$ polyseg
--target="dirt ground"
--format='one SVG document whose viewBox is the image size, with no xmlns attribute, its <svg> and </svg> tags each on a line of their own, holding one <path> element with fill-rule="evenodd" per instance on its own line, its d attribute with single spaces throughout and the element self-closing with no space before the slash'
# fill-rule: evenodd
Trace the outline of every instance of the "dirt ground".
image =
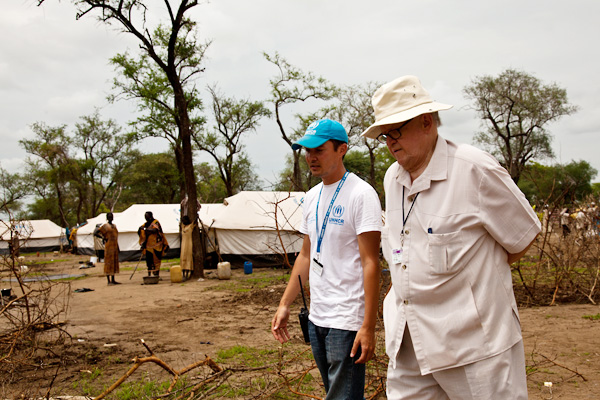
<svg viewBox="0 0 600 400">
<path fill-rule="evenodd" d="M 95 365 L 103 365 L 105 377 L 113 375 L 115 380 L 129 369 L 133 356 L 145 356 L 149 354 L 140 343 L 141 338 L 163 360 L 178 369 L 209 356 L 215 359 L 218 351 L 238 345 L 276 349 L 281 345 L 272 338 L 269 330 L 270 322 L 284 288 L 287 275 L 284 269 L 255 268 L 252 274 L 244 274 L 243 268 L 232 269 L 232 280 L 217 280 L 215 271 L 207 271 L 207 278 L 200 281 L 195 279 L 182 283 L 171 283 L 168 268 L 173 262 L 165 261 L 161 273 L 162 281 L 155 285 L 143 285 L 144 267 L 143 261 L 134 276 L 130 279 L 135 263 L 123 263 L 121 272 L 117 277 L 120 285 L 107 285 L 100 263 L 95 268 L 80 269 L 82 261 L 87 261 L 90 257 L 48 254 L 39 256 L 46 260 L 54 258 L 64 261 L 34 266 L 39 257 L 26 258 L 25 263 L 31 265 L 30 271 L 43 271 L 50 275 L 58 273 L 78 274 L 85 273 L 86 277 L 71 282 L 68 315 L 61 316 L 67 323 L 64 328 L 72 337 L 63 350 L 71 355 L 67 366 L 54 378 L 53 387 L 62 394 L 80 395 L 76 381 L 81 378 L 81 371 L 92 370 Z M 600 314 L 600 306 L 570 304 L 551 307 L 523 308 L 520 312 L 528 367 L 529 399 L 600 399 L 600 320 L 586 317 Z M 0 394 L 16 396 L 25 386 L 42 388 L 50 383 L 37 375 L 25 376 L 11 388 L 3 388 Z M 293 334 L 300 335 L 298 325 L 292 325 Z M 298 335 L 294 340 L 296 345 L 303 345 Z M 75 292 L 85 288 L 93 290 L 84 292 Z M 552 387 L 545 386 L 545 382 L 552 382 Z M 2 288 L 9 284 L 2 281 Z"/>
</svg>

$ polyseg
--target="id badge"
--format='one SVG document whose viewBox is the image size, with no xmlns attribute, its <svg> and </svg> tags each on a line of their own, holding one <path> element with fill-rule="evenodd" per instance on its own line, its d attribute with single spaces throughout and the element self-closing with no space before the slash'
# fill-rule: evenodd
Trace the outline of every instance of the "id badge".
<svg viewBox="0 0 600 400">
<path fill-rule="evenodd" d="M 401 264 L 403 261 L 403 249 L 399 248 L 401 249 L 393 249 L 392 252 L 392 262 L 396 264 Z"/>
<path fill-rule="evenodd" d="M 323 270 L 323 265 L 315 258 L 314 257 L 311 261 L 311 268 L 318 276 L 322 276 Z"/>
</svg>

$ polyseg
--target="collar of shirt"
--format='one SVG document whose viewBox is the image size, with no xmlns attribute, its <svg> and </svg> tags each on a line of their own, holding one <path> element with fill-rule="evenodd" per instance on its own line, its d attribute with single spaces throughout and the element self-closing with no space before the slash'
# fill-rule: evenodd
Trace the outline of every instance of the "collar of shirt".
<svg viewBox="0 0 600 400">
<path fill-rule="evenodd" d="M 446 140 L 439 135 L 438 136 L 435 149 L 430 161 L 423 173 L 413 182 L 411 182 L 410 174 L 396 162 L 395 164 L 397 167 L 396 180 L 402 185 L 409 189 L 408 196 L 412 196 L 422 191 L 429 189 L 431 185 L 431 181 L 439 181 L 447 179 L 448 173 L 447 169 L 448 165 L 447 161 L 448 155 L 448 146 Z"/>
</svg>

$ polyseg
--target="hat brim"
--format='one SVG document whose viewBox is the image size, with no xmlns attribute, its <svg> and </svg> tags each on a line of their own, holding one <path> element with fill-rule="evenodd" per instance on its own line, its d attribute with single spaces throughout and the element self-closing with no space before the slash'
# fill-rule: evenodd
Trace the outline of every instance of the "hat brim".
<svg viewBox="0 0 600 400">
<path fill-rule="evenodd" d="M 430 102 L 409 109 L 386 117 L 376 122 L 364 131 L 361 136 L 373 139 L 376 139 L 381 133 L 381 126 L 404 122 L 423 114 L 446 110 L 450 109 L 454 106 L 436 102 Z"/>
<path fill-rule="evenodd" d="M 329 137 L 325 138 L 315 135 L 306 135 L 292 144 L 292 149 L 297 150 L 302 147 L 309 148 L 315 148 L 320 146 L 331 139 Z"/>
</svg>

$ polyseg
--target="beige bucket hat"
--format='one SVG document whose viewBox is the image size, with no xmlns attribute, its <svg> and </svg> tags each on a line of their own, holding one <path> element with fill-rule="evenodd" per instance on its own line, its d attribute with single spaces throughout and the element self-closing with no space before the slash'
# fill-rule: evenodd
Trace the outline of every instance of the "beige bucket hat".
<svg viewBox="0 0 600 400">
<path fill-rule="evenodd" d="M 381 86 L 374 94 L 372 98 L 372 103 L 375 115 L 376 122 L 363 132 L 361 136 L 374 139 L 381 133 L 381 126 L 391 124 L 407 121 L 422 114 L 445 110 L 452 108 L 453 106 L 433 101 L 428 93 L 422 86 L 418 78 L 415 76 L 403 76 Z"/>
</svg>

